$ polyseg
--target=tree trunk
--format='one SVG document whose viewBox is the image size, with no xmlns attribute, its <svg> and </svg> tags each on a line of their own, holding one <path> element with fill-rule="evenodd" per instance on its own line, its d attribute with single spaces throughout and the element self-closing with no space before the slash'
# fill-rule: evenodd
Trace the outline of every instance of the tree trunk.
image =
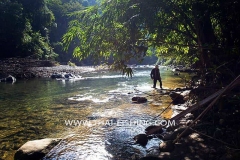
<svg viewBox="0 0 240 160">
<path fill-rule="evenodd" d="M 215 46 L 216 42 L 216 38 L 215 37 L 214 32 L 211 21 L 210 16 L 208 9 L 209 9 L 207 5 L 203 3 L 199 2 L 196 2 L 193 6 L 193 8 L 192 8 L 195 21 L 195 25 L 198 43 L 199 57 L 202 65 L 201 70 L 206 70 L 210 68 L 211 66 L 211 64 L 210 55 L 214 53 L 213 52 L 212 47 Z"/>
</svg>

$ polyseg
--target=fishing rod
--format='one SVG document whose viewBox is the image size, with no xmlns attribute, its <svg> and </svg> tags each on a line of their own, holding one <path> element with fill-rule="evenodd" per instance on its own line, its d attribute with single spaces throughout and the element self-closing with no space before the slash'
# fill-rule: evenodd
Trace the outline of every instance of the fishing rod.
<svg viewBox="0 0 240 160">
<path fill-rule="evenodd" d="M 178 95 L 171 101 L 167 107 L 163 110 L 162 111 L 161 113 L 154 117 L 152 118 L 154 119 L 160 116 L 168 109 L 169 109 L 169 108 L 173 103 L 180 95 L 181 94 Z M 152 95 L 148 93 L 135 89 L 133 90 L 135 90 L 143 93 L 148 95 L 149 96 L 160 95 L 164 95 L 162 94 L 156 94 Z M 176 91 L 174 90 L 167 90 L 170 91 Z"/>
<path fill-rule="evenodd" d="M 159 114 L 157 116 L 153 117 L 153 119 L 157 118 L 163 114 L 171 105 L 173 102 L 174 101 L 170 102 L 168 106 Z"/>
<path fill-rule="evenodd" d="M 154 117 L 152 118 L 154 119 L 162 115 L 171 105 L 172 103 L 173 105 L 173 103 L 180 95 L 180 94 L 176 96 L 169 104 L 161 113 Z M 187 108 L 189 105 L 190 104 L 187 104 Z"/>
</svg>

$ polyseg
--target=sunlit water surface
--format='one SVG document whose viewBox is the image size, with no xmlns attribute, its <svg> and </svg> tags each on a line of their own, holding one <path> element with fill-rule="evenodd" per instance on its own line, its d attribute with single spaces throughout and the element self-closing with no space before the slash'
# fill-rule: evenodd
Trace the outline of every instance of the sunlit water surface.
<svg viewBox="0 0 240 160">
<path fill-rule="evenodd" d="M 1 131 L 0 136 L 0 159 L 8 160 L 12 160 L 15 152 L 19 147 L 29 140 L 39 139 L 48 137 L 53 138 L 65 137 L 44 159 L 47 160 L 77 160 L 81 159 L 85 160 L 126 159 L 134 159 L 145 156 L 150 154 L 154 155 L 158 154 L 158 147 L 160 140 L 156 138 L 151 139 L 145 147 L 135 144 L 133 138 L 137 134 L 144 133 L 145 125 L 132 124 L 128 125 L 130 121 L 140 122 L 142 120 L 154 121 L 159 119 L 154 119 L 170 102 L 169 96 L 151 96 L 159 93 L 152 88 L 152 81 L 150 77 L 151 68 L 135 68 L 133 79 L 124 77 L 118 73 L 100 72 L 86 73 L 81 75 L 87 79 L 76 81 L 59 81 L 46 78 L 36 79 L 25 81 L 18 81 L 14 84 L 0 83 L 0 127 Z M 173 76 L 172 73 L 165 68 L 161 68 L 161 74 L 164 88 L 173 88 L 180 87 L 184 85 L 181 78 L 177 76 Z M 130 100 L 134 96 L 147 96 L 148 102 L 143 104 L 135 104 Z M 71 125 L 68 123 L 76 121 Z M 160 87 L 158 82 L 157 87 Z"/>
</svg>

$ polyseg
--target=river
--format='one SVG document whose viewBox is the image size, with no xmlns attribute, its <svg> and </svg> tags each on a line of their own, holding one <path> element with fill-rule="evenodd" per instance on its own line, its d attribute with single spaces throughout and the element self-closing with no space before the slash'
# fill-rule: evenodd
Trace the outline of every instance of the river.
<svg viewBox="0 0 240 160">
<path fill-rule="evenodd" d="M 133 137 L 138 134 L 143 133 L 147 126 L 141 125 L 120 125 L 118 122 L 126 121 L 157 120 L 155 117 L 171 102 L 168 96 L 155 97 L 148 94 L 158 94 L 158 91 L 151 88 L 152 82 L 150 75 L 151 68 L 143 68 L 142 66 L 134 69 L 134 74 L 133 78 L 124 77 L 119 73 L 115 72 L 101 71 L 81 74 L 87 79 L 76 81 L 59 81 L 48 78 L 38 78 L 30 80 L 24 80 L 18 81 L 14 84 L 0 83 L 0 127 L 1 131 L 0 136 L 0 159 L 8 160 L 12 160 L 15 152 L 19 147 L 29 140 L 45 138 L 51 138 L 68 137 L 63 141 L 43 159 L 48 160 L 52 160 L 81 159 L 85 160 L 110 159 L 132 159 L 142 157 L 151 154 L 157 154 L 158 151 L 156 147 L 159 144 L 160 140 L 156 138 L 151 139 L 145 148 L 134 143 Z M 182 80 L 179 76 L 175 76 L 168 70 L 164 67 L 160 67 L 163 85 L 163 88 L 174 88 L 183 86 Z M 148 102 L 141 104 L 135 104 L 130 100 L 134 96 L 147 96 Z M 159 89 L 159 82 L 157 86 Z"/>
</svg>

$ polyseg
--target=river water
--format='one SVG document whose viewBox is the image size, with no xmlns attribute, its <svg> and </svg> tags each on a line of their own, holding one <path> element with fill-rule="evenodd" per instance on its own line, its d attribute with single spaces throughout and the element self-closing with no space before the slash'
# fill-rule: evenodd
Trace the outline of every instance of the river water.
<svg viewBox="0 0 240 160">
<path fill-rule="evenodd" d="M 48 160 L 82 160 L 100 160 L 110 159 L 114 160 L 129 159 L 136 159 L 151 154 L 158 154 L 158 147 L 160 140 L 156 138 L 151 139 L 145 147 L 135 144 L 133 138 L 137 134 L 143 133 L 148 124 L 132 124 L 128 122 L 139 122 L 148 121 L 155 122 L 160 119 L 155 118 L 170 102 L 169 96 L 152 96 L 160 93 L 152 88 L 152 81 L 150 78 L 151 67 L 147 68 L 139 67 L 134 69 L 134 74 L 133 78 L 124 77 L 119 73 L 102 71 L 87 73 L 81 75 L 87 79 L 76 81 L 58 81 L 47 78 L 43 78 L 24 81 L 18 81 L 14 84 L 0 83 L 0 159 L 8 160 L 12 160 L 15 152 L 19 147 L 29 140 L 45 138 L 66 138 L 43 159 Z M 170 71 L 163 67 L 160 68 L 164 88 L 174 88 L 184 86 L 180 77 L 172 75 Z M 132 103 L 131 98 L 134 96 L 147 96 L 148 103 L 138 104 Z M 158 82 L 157 87 L 160 87 Z"/>
</svg>

